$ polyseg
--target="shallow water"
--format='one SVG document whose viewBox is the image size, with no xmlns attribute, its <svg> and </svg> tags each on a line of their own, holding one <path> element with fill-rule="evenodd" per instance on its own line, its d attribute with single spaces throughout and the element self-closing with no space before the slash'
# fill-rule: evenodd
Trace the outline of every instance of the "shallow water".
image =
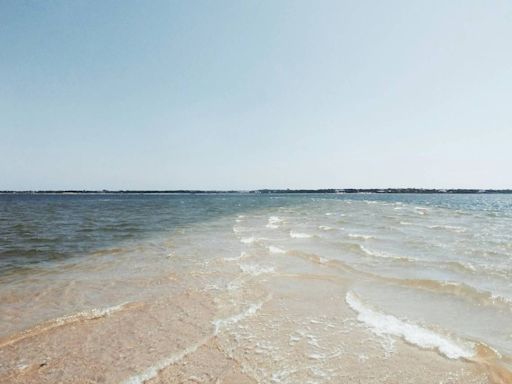
<svg viewBox="0 0 512 384">
<path fill-rule="evenodd" d="M 209 195 L 97 195 L 0 195 L 0 378 L 2 382 L 196 382 L 323 383 L 356 382 L 467 383 L 510 382 L 512 347 L 512 195 L 408 195 L 404 194 L 334 195 L 266 195 L 243 194 Z"/>
</svg>

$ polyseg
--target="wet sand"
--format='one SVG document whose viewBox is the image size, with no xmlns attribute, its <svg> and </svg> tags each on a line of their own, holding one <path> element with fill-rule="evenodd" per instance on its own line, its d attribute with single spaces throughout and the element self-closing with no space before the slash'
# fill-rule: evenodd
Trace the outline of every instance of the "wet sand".
<svg viewBox="0 0 512 384">
<path fill-rule="evenodd" d="M 292 275 L 239 279 L 238 283 L 244 286 L 243 290 L 212 290 L 208 293 L 188 289 L 182 294 L 152 302 L 134 303 L 94 318 L 79 317 L 45 329 L 36 328 L 22 338 L 2 340 L 0 349 L 1 381 L 7 383 L 233 383 L 313 382 L 352 383 L 506 383 L 510 377 L 501 379 L 482 365 L 473 361 L 451 360 L 434 351 L 421 350 L 398 339 L 376 337 L 357 321 L 355 314 L 343 301 L 348 285 L 321 275 L 306 277 Z M 234 298 L 238 304 L 227 306 Z"/>
</svg>

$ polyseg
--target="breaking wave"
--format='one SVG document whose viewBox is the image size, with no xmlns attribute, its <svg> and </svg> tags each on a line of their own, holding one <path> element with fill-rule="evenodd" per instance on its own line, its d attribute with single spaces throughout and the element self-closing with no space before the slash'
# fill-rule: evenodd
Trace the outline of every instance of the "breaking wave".
<svg viewBox="0 0 512 384">
<path fill-rule="evenodd" d="M 389 335 L 402 338 L 407 342 L 423 349 L 436 350 L 443 355 L 451 359 L 468 359 L 474 356 L 474 352 L 472 347 L 464 346 L 458 344 L 446 337 L 430 330 L 408 322 L 399 319 L 391 315 L 379 312 L 366 306 L 359 300 L 355 294 L 349 291 L 346 295 L 346 303 L 358 314 L 357 319 L 366 325 L 376 334 L 380 336 L 385 335 Z"/>
</svg>

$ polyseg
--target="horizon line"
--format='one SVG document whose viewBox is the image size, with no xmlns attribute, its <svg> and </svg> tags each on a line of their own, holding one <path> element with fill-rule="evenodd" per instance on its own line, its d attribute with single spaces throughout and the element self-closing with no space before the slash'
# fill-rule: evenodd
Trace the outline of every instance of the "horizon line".
<svg viewBox="0 0 512 384">
<path fill-rule="evenodd" d="M 288 188 L 274 188 L 252 189 L 228 189 L 224 190 L 220 189 L 111 189 L 62 189 L 28 190 L 0 190 L 0 194 L 131 194 L 202 194 L 238 193 L 255 194 L 282 193 L 317 193 L 332 194 L 379 193 L 463 193 L 469 194 L 498 193 L 512 194 L 512 189 L 478 188 L 422 188 L 410 187 L 398 188 L 390 187 L 388 188 Z"/>
</svg>

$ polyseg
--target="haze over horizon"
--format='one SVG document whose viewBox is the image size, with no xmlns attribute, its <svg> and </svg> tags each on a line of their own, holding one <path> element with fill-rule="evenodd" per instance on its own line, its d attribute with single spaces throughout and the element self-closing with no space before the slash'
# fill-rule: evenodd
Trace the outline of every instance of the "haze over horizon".
<svg viewBox="0 0 512 384">
<path fill-rule="evenodd" d="M 512 98 L 512 2 L 499 1 L 486 2 L 457 0 L 448 2 L 392 1 L 316 1 L 249 1 L 187 2 L 183 1 L 121 2 L 102 1 L 0 2 L 0 153 L 0 190 L 90 189 L 161 190 L 192 189 L 217 190 L 417 187 L 422 188 L 511 188 Z"/>
</svg>

